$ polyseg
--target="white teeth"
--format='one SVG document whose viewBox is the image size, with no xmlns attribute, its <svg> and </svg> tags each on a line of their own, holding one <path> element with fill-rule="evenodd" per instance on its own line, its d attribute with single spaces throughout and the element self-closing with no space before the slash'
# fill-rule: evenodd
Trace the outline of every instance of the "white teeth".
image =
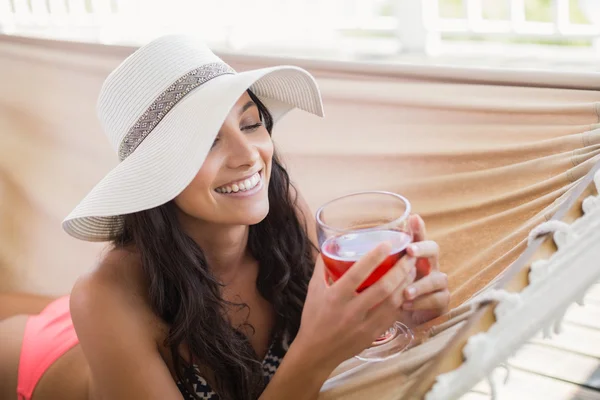
<svg viewBox="0 0 600 400">
<path fill-rule="evenodd" d="M 246 191 L 251 189 L 255 187 L 260 181 L 260 175 L 261 174 L 257 173 L 243 181 L 237 183 L 230 186 L 225 186 L 214 189 L 219 193 L 229 193 L 233 192 L 235 193 L 241 191 Z"/>
</svg>

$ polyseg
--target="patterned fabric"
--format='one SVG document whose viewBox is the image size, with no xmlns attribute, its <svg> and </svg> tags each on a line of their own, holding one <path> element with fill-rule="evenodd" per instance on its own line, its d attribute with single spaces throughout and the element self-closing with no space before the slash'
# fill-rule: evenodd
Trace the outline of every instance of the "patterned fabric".
<svg viewBox="0 0 600 400">
<path fill-rule="evenodd" d="M 275 373 L 287 351 L 289 348 L 289 339 L 287 335 L 283 335 L 281 339 L 273 341 L 262 363 L 263 374 L 266 386 L 269 383 Z M 218 400 L 219 396 L 212 390 L 206 380 L 199 375 L 197 367 L 194 365 L 195 373 L 191 379 L 190 382 L 195 391 L 196 395 L 203 400 Z M 182 394 L 184 399 L 189 400 L 195 400 L 194 396 L 188 392 L 184 385 L 179 381 L 177 385 Z"/>
<path fill-rule="evenodd" d="M 121 143 L 119 150 L 119 158 L 122 161 L 130 155 L 174 106 L 186 95 L 195 88 L 216 77 L 226 74 L 235 74 L 235 71 L 228 65 L 224 63 L 217 62 L 204 65 L 189 72 L 180 78 L 159 95 L 145 112 L 128 132 Z"/>
</svg>

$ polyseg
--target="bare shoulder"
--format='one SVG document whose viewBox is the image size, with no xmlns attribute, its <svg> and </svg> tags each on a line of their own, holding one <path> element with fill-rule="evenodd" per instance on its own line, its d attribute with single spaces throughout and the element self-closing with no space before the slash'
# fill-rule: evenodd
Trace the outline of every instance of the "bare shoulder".
<svg viewBox="0 0 600 400">
<path fill-rule="evenodd" d="M 102 259 L 94 270 L 78 279 L 72 291 L 70 302 L 72 319 L 82 349 L 91 371 L 91 389 L 93 398 L 116 399 L 142 398 L 147 399 L 180 399 L 181 395 L 175 383 L 170 365 L 160 348 L 166 337 L 166 326 L 153 311 L 148 300 L 146 283 L 143 277 L 140 258 L 135 251 L 120 249 L 108 252 Z"/>
<path fill-rule="evenodd" d="M 131 303 L 132 299 L 143 294 L 144 288 L 143 277 L 140 258 L 133 249 L 113 249 L 104 254 L 99 263 L 90 272 L 83 275 L 78 279 L 73 288 L 71 296 L 74 300 L 83 300 L 87 302 L 94 299 L 91 297 L 98 296 L 116 296 L 121 300 L 128 299 L 126 303 Z"/>
<path fill-rule="evenodd" d="M 143 273 L 139 254 L 133 249 L 112 249 L 105 254 L 94 269 L 79 278 L 72 289 L 70 302 L 71 312 L 76 328 L 79 328 L 81 324 L 95 324 L 110 318 L 115 319 L 128 318 L 131 322 L 144 325 L 148 333 L 154 337 L 161 336 L 162 328 L 158 318 L 152 311 L 147 294 L 147 287 Z"/>
</svg>

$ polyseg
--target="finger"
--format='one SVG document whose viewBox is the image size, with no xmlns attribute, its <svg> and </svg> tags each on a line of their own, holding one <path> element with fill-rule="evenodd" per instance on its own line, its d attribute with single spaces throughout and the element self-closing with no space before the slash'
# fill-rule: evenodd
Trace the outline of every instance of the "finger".
<svg viewBox="0 0 600 400">
<path fill-rule="evenodd" d="M 447 289 L 448 287 L 448 278 L 446 274 L 439 271 L 433 271 L 427 276 L 414 282 L 405 289 L 405 298 L 408 302 L 427 294 Z"/>
<path fill-rule="evenodd" d="M 437 259 L 439 256 L 439 246 L 436 241 L 429 240 L 425 240 L 427 241 L 414 242 L 410 244 L 407 248 L 407 253 L 413 257 L 424 258 Z"/>
<path fill-rule="evenodd" d="M 404 256 L 380 279 L 375 283 L 363 291 L 355 300 L 360 303 L 357 306 L 361 309 L 367 311 L 375 307 L 386 300 L 390 296 L 395 293 L 399 293 L 400 301 L 397 308 L 402 304 L 404 289 L 413 282 L 416 275 L 415 259 L 409 256 Z"/>
<path fill-rule="evenodd" d="M 398 289 L 397 289 L 382 302 L 368 312 L 364 322 L 365 326 L 370 327 L 375 337 L 379 336 L 384 331 L 391 326 L 392 323 L 398 319 L 400 309 L 403 302 L 403 290 L 406 283 L 401 283 Z"/>
<path fill-rule="evenodd" d="M 443 290 L 441 291 L 435 292 L 421 297 L 411 302 L 404 302 L 402 306 L 403 309 L 412 311 L 419 310 L 442 310 L 447 308 L 449 303 L 450 298 L 450 294 L 448 290 Z"/>
<path fill-rule="evenodd" d="M 385 259 L 391 253 L 391 245 L 387 242 L 383 242 L 363 256 L 345 272 L 343 276 L 336 282 L 336 286 L 342 291 L 354 295 L 357 289 L 368 277 Z"/>
<path fill-rule="evenodd" d="M 407 253 L 412 256 L 420 258 L 417 262 L 418 274 L 419 279 L 429 274 L 433 270 L 439 270 L 439 245 L 433 241 L 423 241 L 421 242 L 413 243 L 407 247 Z"/>
<path fill-rule="evenodd" d="M 410 226 L 413 233 L 413 241 L 416 242 L 424 241 L 426 238 L 426 231 L 425 224 L 422 218 L 417 214 L 415 214 L 410 216 Z"/>
<path fill-rule="evenodd" d="M 426 322 L 438 317 L 444 314 L 445 310 L 441 309 L 439 310 L 419 310 L 411 312 L 411 316 L 410 319 L 414 325 L 419 325 Z"/>
</svg>

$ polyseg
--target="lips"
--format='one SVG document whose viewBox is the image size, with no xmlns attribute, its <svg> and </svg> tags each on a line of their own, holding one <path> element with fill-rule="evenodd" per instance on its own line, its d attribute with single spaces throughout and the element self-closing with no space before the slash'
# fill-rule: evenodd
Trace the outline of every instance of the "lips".
<svg viewBox="0 0 600 400">
<path fill-rule="evenodd" d="M 216 188 L 215 191 L 222 194 L 235 193 L 247 191 L 252 189 L 258 185 L 262 179 L 260 171 L 245 179 Z"/>
</svg>

